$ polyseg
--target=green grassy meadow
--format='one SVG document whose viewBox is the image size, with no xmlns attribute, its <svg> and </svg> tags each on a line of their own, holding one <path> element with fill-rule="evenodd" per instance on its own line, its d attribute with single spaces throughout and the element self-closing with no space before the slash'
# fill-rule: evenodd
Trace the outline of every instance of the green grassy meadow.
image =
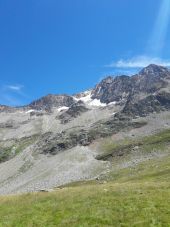
<svg viewBox="0 0 170 227">
<path fill-rule="evenodd" d="M 84 227 L 89 226 L 94 226 L 98 227 L 102 226 L 129 227 L 170 227 L 170 156 L 167 151 L 169 149 L 170 135 L 169 131 L 165 131 L 154 136 L 146 137 L 141 141 L 131 141 L 120 145 L 126 150 L 138 145 L 141 152 L 150 152 L 156 148 L 163 152 L 166 152 L 166 156 L 162 156 L 157 158 L 149 159 L 134 166 L 121 169 L 116 171 L 112 171 L 102 180 L 98 181 L 80 182 L 71 184 L 51 192 L 28 193 L 30 194 L 3 196 L 0 197 L 0 227 L 13 226 L 13 227 L 56 226 Z M 113 146 L 113 150 L 109 144 L 109 152 L 117 152 L 118 147 Z"/>
</svg>

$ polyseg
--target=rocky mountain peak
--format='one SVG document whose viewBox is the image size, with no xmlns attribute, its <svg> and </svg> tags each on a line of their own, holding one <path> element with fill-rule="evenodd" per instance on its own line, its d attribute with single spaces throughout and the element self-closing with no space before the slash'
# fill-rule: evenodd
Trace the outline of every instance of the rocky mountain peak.
<svg viewBox="0 0 170 227">
<path fill-rule="evenodd" d="M 123 98 L 129 94 L 129 91 L 131 86 L 130 81 L 130 77 L 128 76 L 126 76 L 122 75 L 124 76 L 110 77 L 110 76 L 104 79 L 97 85 L 93 91 L 92 96 L 93 99 L 100 99 L 100 101 L 104 103 L 108 103 L 117 101 L 121 101 Z"/>
<path fill-rule="evenodd" d="M 133 87 L 133 91 L 135 91 L 135 93 L 142 93 L 151 94 L 155 92 L 158 92 L 159 90 L 168 86 L 170 77 L 170 71 L 166 68 L 165 67 L 152 64 L 150 64 L 150 65 L 141 70 L 137 75 L 131 77 L 132 79 Z"/>
<path fill-rule="evenodd" d="M 160 66 L 154 64 L 150 64 L 150 65 L 142 69 L 139 73 L 139 75 L 154 76 L 154 77 L 157 76 L 161 76 L 159 75 L 170 73 L 168 69 L 166 67 Z"/>
<path fill-rule="evenodd" d="M 107 77 L 103 79 L 100 83 L 103 84 L 109 84 L 113 83 L 114 79 L 112 76 L 107 76 Z"/>
<path fill-rule="evenodd" d="M 71 96 L 64 94 L 60 95 L 56 95 L 50 94 L 32 102 L 32 103 L 27 106 L 22 107 L 27 109 L 27 108 L 35 110 L 42 110 L 51 112 L 53 108 L 70 107 L 75 104 L 80 100 L 89 105 L 94 106 L 100 106 L 108 104 L 114 102 L 121 105 L 121 106 L 125 104 L 129 97 L 133 100 L 137 100 L 144 96 L 151 95 L 157 93 L 163 89 L 169 91 L 170 87 L 170 72 L 167 68 L 153 64 L 150 64 L 139 72 L 139 73 L 133 76 L 129 76 L 123 75 L 116 77 L 108 76 L 95 86 L 95 88 L 75 95 Z M 5 111 L 14 111 L 14 108 L 2 105 L 0 108 L 0 112 Z M 100 102 L 100 104 L 94 105 L 94 101 L 96 102 Z"/>
<path fill-rule="evenodd" d="M 74 98 L 78 100 L 83 98 L 89 95 L 91 95 L 92 90 L 90 88 L 89 90 L 79 93 L 73 95 Z"/>
<path fill-rule="evenodd" d="M 92 98 L 95 99 L 99 99 L 102 103 L 116 102 L 114 101 L 124 103 L 130 95 L 135 97 L 137 94 L 137 97 L 144 96 L 142 95 L 149 94 L 154 94 L 152 93 L 157 92 L 161 89 L 167 87 L 170 81 L 170 72 L 167 68 L 153 64 L 150 64 L 139 72 L 139 73 L 135 75 L 130 77 L 125 75 L 114 77 L 109 76 L 104 79 L 98 84 L 96 86 L 92 93 Z"/>
<path fill-rule="evenodd" d="M 33 102 L 29 105 L 30 108 L 38 110 L 42 110 L 51 111 L 52 108 L 55 107 L 67 106 L 68 107 L 74 104 L 75 102 L 74 98 L 70 96 L 66 95 L 54 95 L 50 94 L 48 95 L 43 97 Z"/>
</svg>

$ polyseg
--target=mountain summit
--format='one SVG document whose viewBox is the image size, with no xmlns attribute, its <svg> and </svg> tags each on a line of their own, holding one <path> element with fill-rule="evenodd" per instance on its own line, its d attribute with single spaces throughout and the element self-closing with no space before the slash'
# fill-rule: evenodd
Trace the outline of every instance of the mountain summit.
<svg viewBox="0 0 170 227">
<path fill-rule="evenodd" d="M 131 76 L 124 75 L 115 77 L 107 77 L 97 84 L 93 89 L 70 96 L 65 94 L 61 95 L 54 95 L 50 94 L 39 99 L 26 106 L 14 108 L 0 105 L 0 170 L 1 174 L 0 179 L 0 194 L 6 194 L 16 192 L 20 192 L 37 191 L 43 188 L 48 189 L 74 181 L 89 179 L 94 179 L 103 174 L 109 171 L 109 163 L 105 161 L 113 157 L 120 158 L 123 154 L 121 149 L 110 155 L 101 155 L 101 141 L 105 141 L 105 138 L 118 138 L 142 136 L 168 126 L 170 123 L 169 113 L 170 109 L 170 73 L 168 69 L 164 67 L 152 64 L 141 70 L 138 74 Z M 134 156 L 137 148 L 134 148 Z"/>
</svg>

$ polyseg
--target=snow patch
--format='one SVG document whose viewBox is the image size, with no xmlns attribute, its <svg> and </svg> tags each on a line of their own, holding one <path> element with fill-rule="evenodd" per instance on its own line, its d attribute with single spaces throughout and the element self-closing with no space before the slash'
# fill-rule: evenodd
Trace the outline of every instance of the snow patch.
<svg viewBox="0 0 170 227">
<path fill-rule="evenodd" d="M 82 93 L 78 94 L 80 95 L 80 98 L 74 96 L 73 98 L 77 101 L 82 101 L 86 103 L 90 101 L 91 101 L 91 91 L 87 90 L 89 91 L 86 91 Z"/>
<path fill-rule="evenodd" d="M 36 111 L 32 109 L 30 110 L 29 110 L 24 113 L 27 113 L 25 114 L 34 112 Z"/>
<path fill-rule="evenodd" d="M 75 97 L 73 98 L 77 101 L 82 101 L 86 104 L 90 106 L 99 107 L 106 107 L 108 105 L 115 105 L 116 103 L 117 102 L 112 102 L 108 104 L 104 103 L 103 103 L 98 99 L 92 99 L 92 91 L 84 91 L 86 92 L 82 93 L 82 97 L 79 98 Z"/>
<path fill-rule="evenodd" d="M 104 107 L 107 105 L 105 103 L 101 103 L 99 99 L 94 99 L 90 98 L 92 97 L 91 91 L 87 91 L 83 93 L 86 95 L 84 96 L 79 98 L 75 98 L 77 102 L 78 101 L 82 101 L 88 105 L 93 106 L 100 107 L 98 106 Z"/>
<path fill-rule="evenodd" d="M 105 103 L 100 103 L 102 102 L 98 99 L 96 99 L 92 100 L 89 104 L 91 106 L 93 106 L 104 107 L 108 105 Z"/>
<path fill-rule="evenodd" d="M 114 105 L 118 102 L 113 101 L 115 102 L 111 102 L 107 104 L 110 106 L 111 105 Z"/>
<path fill-rule="evenodd" d="M 79 100 L 85 102 L 86 103 L 91 102 L 92 98 L 91 100 L 91 94 L 89 94 L 85 96 L 80 98 Z"/>
<path fill-rule="evenodd" d="M 70 107 L 62 106 L 64 107 L 59 107 L 57 110 L 60 112 L 64 110 L 68 110 L 69 108 Z"/>
</svg>

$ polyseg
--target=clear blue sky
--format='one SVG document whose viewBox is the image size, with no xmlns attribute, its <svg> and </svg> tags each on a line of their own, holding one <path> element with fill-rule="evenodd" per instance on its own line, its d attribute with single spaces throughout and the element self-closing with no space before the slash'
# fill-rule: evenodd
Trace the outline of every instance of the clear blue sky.
<svg viewBox="0 0 170 227">
<path fill-rule="evenodd" d="M 163 1 L 170 1 L 168 0 L 14 0 L 0 0 L 0 103 L 8 105 L 22 105 L 49 93 L 59 94 L 64 93 L 70 94 L 85 90 L 94 86 L 105 75 L 111 74 L 132 73 L 139 67 L 152 61 L 161 62 L 169 65 L 170 53 L 169 55 L 170 31 L 167 21 L 169 18 L 169 10 L 166 11 L 167 16 L 163 21 L 159 23 L 161 5 Z M 157 40 L 153 40 L 157 34 L 162 34 Z M 160 46 L 154 51 L 155 45 L 159 45 L 162 42 Z M 154 43 L 153 48 L 151 43 Z"/>
</svg>

